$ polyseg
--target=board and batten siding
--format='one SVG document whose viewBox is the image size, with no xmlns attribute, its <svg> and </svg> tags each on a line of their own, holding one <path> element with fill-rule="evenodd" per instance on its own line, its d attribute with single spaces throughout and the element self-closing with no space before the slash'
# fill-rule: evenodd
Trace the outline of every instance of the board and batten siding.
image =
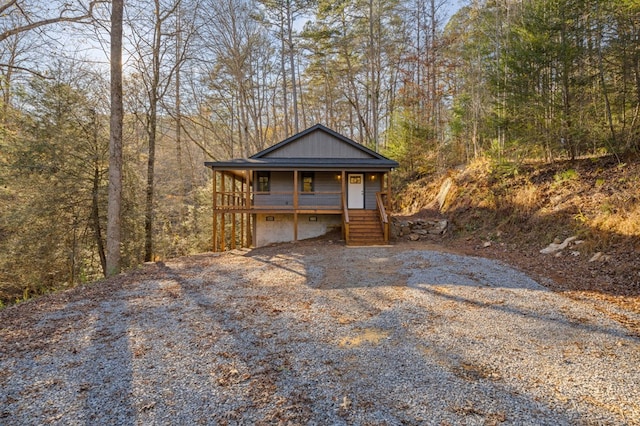
<svg viewBox="0 0 640 426">
<path fill-rule="evenodd" d="M 270 193 L 256 193 L 254 197 L 254 206 L 279 206 L 284 207 L 293 206 L 293 171 L 274 172 L 270 172 Z M 254 191 L 257 191 L 257 179 L 254 185 Z"/>
<path fill-rule="evenodd" d="M 378 173 L 366 173 L 364 177 L 365 179 L 365 209 L 369 210 L 373 210 L 377 209 L 376 193 L 382 191 L 382 174 Z"/>
<path fill-rule="evenodd" d="M 338 177 L 340 173 L 332 172 L 314 172 L 314 192 L 310 193 L 299 192 L 298 201 L 299 207 L 340 208 L 341 204 L 341 182 Z M 270 193 L 257 193 L 254 197 L 254 206 L 293 207 L 293 172 L 285 171 L 283 172 L 275 171 L 270 174 Z M 298 180 L 298 191 L 301 191 L 302 185 L 302 173 L 300 173 Z M 253 188 L 257 190 L 257 182 Z"/>
<path fill-rule="evenodd" d="M 341 174 L 337 172 L 314 172 L 314 193 L 309 193 L 301 192 L 299 196 L 299 207 L 307 207 L 332 208 L 336 209 L 341 207 L 341 189 L 342 191 L 341 180 L 337 177 Z M 299 179 L 299 190 L 302 190 L 302 173 Z"/>
<path fill-rule="evenodd" d="M 264 158 L 338 158 L 342 159 L 346 158 L 369 159 L 374 157 L 363 151 L 323 132 L 313 132 L 299 139 L 294 143 L 288 144 L 280 148 L 265 155 Z"/>
</svg>

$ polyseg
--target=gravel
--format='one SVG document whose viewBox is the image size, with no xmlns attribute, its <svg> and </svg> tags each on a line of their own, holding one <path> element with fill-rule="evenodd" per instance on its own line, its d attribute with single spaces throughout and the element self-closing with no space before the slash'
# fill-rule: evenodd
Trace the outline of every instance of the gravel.
<svg viewBox="0 0 640 426">
<path fill-rule="evenodd" d="M 215 254 L 207 254 L 150 265 L 115 278 L 11 307 L 0 312 L 0 425 L 79 424 L 151 425 L 156 424 L 485 425 L 640 424 L 640 338 L 608 315 L 606 309 L 553 292 L 513 268 L 496 261 L 444 253 L 409 244 L 386 247 L 351 248 L 325 241 Z"/>
</svg>

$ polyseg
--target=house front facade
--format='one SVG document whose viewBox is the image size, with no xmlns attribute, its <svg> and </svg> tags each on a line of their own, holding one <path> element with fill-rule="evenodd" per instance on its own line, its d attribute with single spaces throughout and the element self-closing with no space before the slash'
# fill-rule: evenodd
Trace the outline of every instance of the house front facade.
<svg viewBox="0 0 640 426">
<path fill-rule="evenodd" d="M 387 213 L 391 196 L 390 173 L 399 164 L 321 125 L 316 125 L 248 158 L 204 163 L 213 173 L 213 250 L 218 251 L 240 247 L 258 247 L 279 242 L 285 242 L 316 237 L 339 228 L 347 245 L 386 244 L 389 238 L 389 219 Z"/>
</svg>

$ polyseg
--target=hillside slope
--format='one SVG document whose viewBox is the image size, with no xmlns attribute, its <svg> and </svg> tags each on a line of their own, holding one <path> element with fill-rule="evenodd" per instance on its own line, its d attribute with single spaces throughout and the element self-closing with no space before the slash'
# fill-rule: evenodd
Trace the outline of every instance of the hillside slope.
<svg viewBox="0 0 640 426">
<path fill-rule="evenodd" d="M 619 162 L 611 156 L 550 164 L 532 164 L 519 167 L 496 167 L 485 161 L 478 161 L 463 169 L 455 170 L 438 177 L 428 177 L 406 185 L 396 198 L 396 210 L 405 218 L 435 217 L 448 219 L 450 227 L 440 243 L 465 253 L 502 259 L 540 277 L 552 278 L 551 286 L 579 297 L 594 297 L 605 298 L 638 312 L 640 307 L 640 162 L 637 158 Z M 539 253 L 553 242 L 560 243 L 573 236 L 577 237 L 565 249 L 546 254 Z M 447 186 L 451 186 L 445 198 L 441 190 Z"/>
</svg>

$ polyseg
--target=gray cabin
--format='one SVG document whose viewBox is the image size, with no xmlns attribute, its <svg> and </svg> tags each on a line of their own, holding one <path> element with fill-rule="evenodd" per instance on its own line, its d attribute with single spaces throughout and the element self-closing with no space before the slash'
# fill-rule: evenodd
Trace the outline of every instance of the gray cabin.
<svg viewBox="0 0 640 426">
<path fill-rule="evenodd" d="M 220 251 L 242 247 L 258 247 L 279 242 L 287 242 L 316 237 L 340 228 L 344 239 L 348 245 L 386 244 L 389 239 L 389 219 L 387 213 L 391 196 L 390 173 L 399 164 L 319 124 L 247 158 L 205 163 L 213 172 L 213 251 Z"/>
</svg>

